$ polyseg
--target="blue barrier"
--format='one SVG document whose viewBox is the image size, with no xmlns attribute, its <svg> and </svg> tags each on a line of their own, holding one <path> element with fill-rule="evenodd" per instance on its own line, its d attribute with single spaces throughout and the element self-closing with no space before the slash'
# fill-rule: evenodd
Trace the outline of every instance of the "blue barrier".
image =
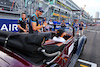
<svg viewBox="0 0 100 67">
<path fill-rule="evenodd" d="M 18 20 L 5 19 L 0 19 L 0 30 L 6 31 L 17 32 L 18 32 L 18 28 L 17 26 L 18 22 L 17 24 Z"/>
<path fill-rule="evenodd" d="M 18 22 L 18 20 L 6 19 L 0 19 L 0 30 L 6 31 L 17 32 L 19 31 L 18 26 L 17 28 Z M 61 29 L 61 26 L 56 26 L 56 29 Z M 62 23 L 58 22 L 56 23 L 60 25 Z M 42 21 L 39 21 L 39 25 L 41 22 Z M 68 24 L 67 22 L 66 24 Z M 66 29 L 68 29 L 67 27 Z"/>
</svg>

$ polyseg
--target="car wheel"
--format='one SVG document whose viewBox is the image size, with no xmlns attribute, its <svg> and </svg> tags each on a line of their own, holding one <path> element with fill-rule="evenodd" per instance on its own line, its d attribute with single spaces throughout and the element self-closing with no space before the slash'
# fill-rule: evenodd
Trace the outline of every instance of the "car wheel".
<svg viewBox="0 0 100 67">
<path fill-rule="evenodd" d="M 82 55 L 84 50 L 84 48 L 86 44 L 85 43 L 83 47 L 80 55 Z"/>
</svg>

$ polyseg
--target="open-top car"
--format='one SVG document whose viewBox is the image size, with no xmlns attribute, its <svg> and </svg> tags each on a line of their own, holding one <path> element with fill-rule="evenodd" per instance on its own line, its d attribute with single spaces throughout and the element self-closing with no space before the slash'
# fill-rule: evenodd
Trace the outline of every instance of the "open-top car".
<svg viewBox="0 0 100 67">
<path fill-rule="evenodd" d="M 55 41 L 52 39 L 45 40 L 45 36 L 41 35 L 27 34 L 16 33 L 12 32 L 0 31 L 0 67 L 74 67 L 75 63 L 76 63 L 79 56 L 80 55 L 83 48 L 86 42 L 86 36 L 75 37 L 74 35 L 74 31 L 73 29 L 73 33 L 67 34 L 65 39 L 66 41 L 62 43 L 63 42 Z M 55 34 L 54 32 L 53 34 Z"/>
</svg>

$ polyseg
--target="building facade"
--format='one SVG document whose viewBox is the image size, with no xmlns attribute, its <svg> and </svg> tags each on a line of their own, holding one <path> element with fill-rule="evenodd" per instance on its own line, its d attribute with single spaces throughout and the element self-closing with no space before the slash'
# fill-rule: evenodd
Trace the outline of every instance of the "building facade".
<svg viewBox="0 0 100 67">
<path fill-rule="evenodd" d="M 31 9 L 30 8 L 31 12 L 34 12 L 32 13 L 30 13 L 30 11 L 27 12 L 30 14 L 33 14 L 35 12 L 36 8 L 38 7 L 42 7 L 44 11 L 43 15 L 40 17 L 45 17 L 49 20 L 52 19 L 53 20 L 57 20 L 62 21 L 62 19 L 65 19 L 67 23 L 68 22 L 75 22 L 72 20 L 76 19 L 80 19 L 78 20 L 82 21 L 86 23 L 89 22 L 93 22 L 92 17 L 88 14 L 90 13 L 88 13 L 83 9 L 78 6 L 77 7 L 77 3 L 76 5 L 72 0 L 37 0 L 39 1 L 35 0 L 34 1 L 32 4 L 33 4 L 33 8 L 31 5 L 32 8 Z M 27 1 L 29 0 L 25 0 L 27 6 Z M 28 5 L 30 5 L 29 3 Z"/>
<path fill-rule="evenodd" d="M 5 6 L 3 9 L 5 9 L 5 7 L 9 7 L 8 6 L 10 7 L 8 8 L 7 9 L 8 10 L 1 10 L 3 11 L 7 12 L 6 11 L 9 13 L 10 11 L 10 13 L 14 13 L 21 14 L 22 12 L 26 12 L 28 17 L 28 15 L 32 15 L 35 11 L 37 7 L 42 7 L 44 11 L 43 15 L 40 17 L 46 17 L 49 21 L 50 19 L 54 20 L 58 20 L 62 21 L 62 19 L 65 19 L 67 23 L 68 22 L 73 22 L 74 19 L 84 20 L 82 21 L 87 22 L 92 22 L 92 17 L 84 10 L 78 6 L 77 7 L 77 3 L 76 5 L 72 0 L 0 0 L 0 4 L 3 6 L 1 7 Z M 10 3 L 10 5 L 7 4 Z"/>
</svg>

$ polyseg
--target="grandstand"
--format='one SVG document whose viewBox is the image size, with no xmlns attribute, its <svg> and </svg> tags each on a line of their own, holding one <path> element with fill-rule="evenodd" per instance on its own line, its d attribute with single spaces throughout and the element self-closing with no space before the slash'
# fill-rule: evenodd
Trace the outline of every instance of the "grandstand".
<svg viewBox="0 0 100 67">
<path fill-rule="evenodd" d="M 0 0 L 0 9 L 3 10 L 10 11 L 12 6 L 12 3 L 14 3 L 9 0 Z"/>
<path fill-rule="evenodd" d="M 22 12 L 26 12 L 28 16 L 29 15 L 32 15 L 35 11 L 37 7 L 43 7 L 44 12 L 42 16 L 40 17 L 47 17 L 48 21 L 51 17 L 52 20 L 59 20 L 61 21 L 62 19 L 66 19 L 67 22 L 71 21 L 72 22 L 74 21 L 71 19 L 79 19 L 84 21 L 85 22 L 92 22 L 92 20 L 89 14 L 85 11 L 79 7 L 71 0 L 62 0 L 64 1 L 60 0 L 0 0 L 0 12 L 5 13 L 11 13 L 8 15 L 12 14 L 16 15 L 15 14 L 19 17 L 21 16 L 19 16 Z M 75 11 L 75 12 L 71 10 L 81 10 L 79 11 Z M 11 17 L 12 18 L 15 16 Z"/>
</svg>

